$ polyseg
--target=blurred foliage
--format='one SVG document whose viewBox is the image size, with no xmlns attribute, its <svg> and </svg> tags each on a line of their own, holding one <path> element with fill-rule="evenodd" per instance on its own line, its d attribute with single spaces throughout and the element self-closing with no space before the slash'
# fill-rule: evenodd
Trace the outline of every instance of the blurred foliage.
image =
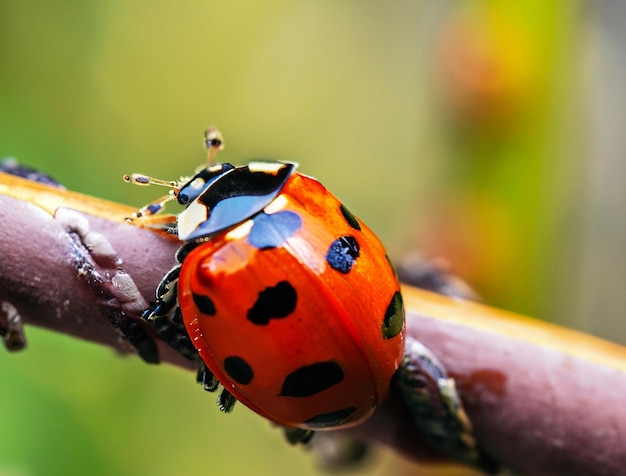
<svg viewBox="0 0 626 476">
<path fill-rule="evenodd" d="M 585 47 L 580 2 L 414 2 L 181 1 L 174 4 L 131 0 L 49 2 L 8 0 L 0 3 L 0 152 L 47 171 L 71 189 L 139 206 L 159 194 L 123 184 L 121 175 L 136 170 L 167 179 L 187 174 L 205 159 L 200 136 L 207 124 L 218 124 L 228 144 L 221 158 L 238 163 L 256 157 L 298 160 L 302 171 L 319 178 L 379 233 L 395 260 L 415 251 L 446 258 L 454 270 L 470 281 L 491 304 L 568 324 L 578 243 L 583 225 L 580 214 L 582 173 L 588 165 L 583 150 L 583 62 L 578 61 Z M 31 346 L 23 355 L 0 355 L 4 389 L 0 394 L 5 417 L 0 442 L 0 475 L 135 474 L 319 474 L 309 454 L 284 445 L 278 432 L 240 406 L 231 416 L 222 416 L 184 371 L 146 367 L 135 359 L 121 359 L 105 349 L 27 328 Z M 360 474 L 386 474 L 391 467 L 409 473 L 416 467 L 386 453 Z"/>
</svg>

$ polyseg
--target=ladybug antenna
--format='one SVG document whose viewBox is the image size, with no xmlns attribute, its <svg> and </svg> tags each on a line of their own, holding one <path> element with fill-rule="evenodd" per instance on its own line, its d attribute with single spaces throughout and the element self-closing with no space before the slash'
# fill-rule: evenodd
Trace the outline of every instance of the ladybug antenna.
<svg viewBox="0 0 626 476">
<path fill-rule="evenodd" d="M 209 165 L 213 165 L 215 162 L 215 157 L 219 151 L 224 149 L 224 141 L 221 133 L 216 127 L 212 126 L 205 130 L 204 135 L 204 140 L 205 146 L 207 150 L 208 161 Z"/>
<path fill-rule="evenodd" d="M 131 221 L 137 218 L 158 214 L 164 207 L 166 203 L 176 199 L 180 190 L 178 182 L 159 179 L 145 175 L 136 173 L 129 175 L 124 175 L 123 180 L 128 183 L 144 186 L 155 185 L 171 188 L 168 194 L 148 204 L 141 208 L 130 217 L 127 219 Z"/>
<path fill-rule="evenodd" d="M 178 182 L 174 181 L 170 181 L 159 179 L 142 174 L 135 173 L 130 175 L 124 175 L 123 180 L 128 183 L 143 186 L 155 185 L 167 187 L 172 189 L 176 191 L 178 190 Z"/>
</svg>

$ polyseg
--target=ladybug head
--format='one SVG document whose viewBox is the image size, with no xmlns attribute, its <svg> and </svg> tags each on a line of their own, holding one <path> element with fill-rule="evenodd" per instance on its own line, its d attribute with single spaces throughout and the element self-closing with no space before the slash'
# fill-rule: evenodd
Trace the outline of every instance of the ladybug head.
<svg viewBox="0 0 626 476">
<path fill-rule="evenodd" d="M 202 185 L 194 189 L 190 196 L 188 190 L 195 179 L 191 179 L 180 192 L 192 197 L 192 201 L 187 200 L 187 208 L 178 216 L 178 236 L 183 241 L 199 241 L 240 224 L 258 214 L 279 195 L 289 177 L 293 174 L 297 166 L 295 163 L 279 162 L 253 162 L 248 165 L 234 168 L 231 164 L 215 164 L 198 173 L 196 177 L 205 173 L 211 175 L 207 181 L 204 177 L 200 177 Z M 212 168 L 218 166 L 223 168 L 217 175 L 211 173 Z"/>
<path fill-rule="evenodd" d="M 180 205 L 188 205 L 207 189 L 211 183 L 230 170 L 235 168 L 234 166 L 228 163 L 215 163 L 205 167 L 204 167 L 199 171 L 180 188 L 177 195 L 177 200 Z"/>
</svg>

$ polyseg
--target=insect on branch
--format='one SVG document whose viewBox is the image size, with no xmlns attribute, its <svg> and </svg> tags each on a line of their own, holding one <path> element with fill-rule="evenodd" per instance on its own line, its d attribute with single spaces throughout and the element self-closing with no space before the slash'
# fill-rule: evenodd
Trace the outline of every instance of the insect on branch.
<svg viewBox="0 0 626 476">
<path fill-rule="evenodd" d="M 526 474 L 620 474 L 626 466 L 626 408 L 623 403 L 626 392 L 626 351 L 623 347 L 577 332 L 539 322 L 465 300 L 449 299 L 407 286 L 403 288 L 407 313 L 407 332 L 427 344 L 454 376 L 477 437 L 483 446 L 506 466 Z M 0 331 L 9 350 L 23 347 L 21 326 L 35 325 L 108 346 L 122 353 L 134 353 L 133 347 L 115 331 L 110 321 L 124 319 L 148 333 L 152 330 L 142 326 L 140 316 L 163 275 L 172 267 L 179 243 L 166 235 L 126 223 L 125 219 L 136 210 L 130 207 L 0 174 L 0 216 L 3 232 L 0 236 Z M 346 432 L 390 446 L 413 459 L 433 459 L 410 427 L 395 394 L 366 423 Z M 152 335 L 160 360 L 190 369 L 194 367 Z"/>
</svg>

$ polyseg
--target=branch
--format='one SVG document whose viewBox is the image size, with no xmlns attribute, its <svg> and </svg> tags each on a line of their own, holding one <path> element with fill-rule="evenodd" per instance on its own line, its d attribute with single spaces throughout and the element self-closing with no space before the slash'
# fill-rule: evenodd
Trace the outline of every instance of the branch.
<svg viewBox="0 0 626 476">
<path fill-rule="evenodd" d="M 6 174 L 0 172 L 0 218 L 2 225 L 0 240 L 0 255 L 4 257 L 0 265 L 0 300 L 4 308 L 15 309 L 24 323 L 46 328 L 109 346 L 122 353 L 135 352 L 134 348 L 115 331 L 110 321 L 130 316 L 138 321 L 142 311 L 153 297 L 156 286 L 164 274 L 175 263 L 174 254 L 179 246 L 177 241 L 155 232 L 130 225 L 123 220 L 136 209 L 91 197 L 50 187 Z M 194 366 L 157 339 L 161 361 L 190 368 Z M 153 334 L 147 325 L 146 332 Z"/>
<path fill-rule="evenodd" d="M 463 300 L 447 298 L 406 286 L 404 290 L 407 313 L 407 332 L 431 348 L 455 379 L 481 446 L 504 465 L 522 473 L 554 475 L 589 474 L 619 474 L 626 465 L 626 407 L 626 348 L 593 337 Z M 2 223 L 0 275 L 0 325 L 14 329 L 18 314 L 24 324 L 43 327 L 109 346 L 127 354 L 135 350 L 111 327 L 110 320 L 132 319 L 135 323 L 165 272 L 173 265 L 178 242 L 161 234 L 123 222 L 135 209 L 67 191 L 63 191 L 0 173 L 0 219 Z M 411 458 L 433 460 L 434 456 L 422 445 L 395 394 L 368 422 L 347 432 L 372 441 L 387 444 Z M 157 339 L 161 361 L 192 369 L 192 365 Z"/>
</svg>

